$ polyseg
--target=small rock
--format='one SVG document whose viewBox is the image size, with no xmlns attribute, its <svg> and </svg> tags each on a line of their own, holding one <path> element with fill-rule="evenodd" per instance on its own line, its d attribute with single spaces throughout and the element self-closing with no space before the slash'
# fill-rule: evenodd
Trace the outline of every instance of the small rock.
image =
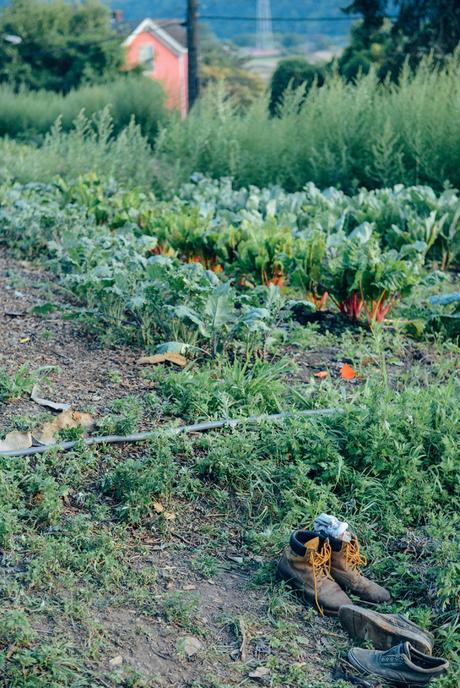
<svg viewBox="0 0 460 688">
<path fill-rule="evenodd" d="M 187 585 L 183 586 L 183 591 L 191 591 L 196 590 L 196 585 L 192 584 Z"/>
<path fill-rule="evenodd" d="M 237 556 L 228 556 L 227 558 L 231 561 L 232 561 L 240 565 L 242 565 L 244 560 L 243 561 L 243 557 Z"/>
<path fill-rule="evenodd" d="M 197 654 L 201 650 L 203 646 L 200 640 L 192 636 L 187 636 L 182 639 L 182 646 L 186 656 L 190 658 Z"/>
<path fill-rule="evenodd" d="M 123 662 L 123 658 L 121 655 L 117 655 L 109 660 L 109 665 L 113 668 L 117 668 L 122 666 Z"/>
<path fill-rule="evenodd" d="M 258 679 L 265 679 L 270 674 L 270 670 L 266 667 L 260 666 L 250 673 L 249 674 L 249 678 Z"/>
</svg>

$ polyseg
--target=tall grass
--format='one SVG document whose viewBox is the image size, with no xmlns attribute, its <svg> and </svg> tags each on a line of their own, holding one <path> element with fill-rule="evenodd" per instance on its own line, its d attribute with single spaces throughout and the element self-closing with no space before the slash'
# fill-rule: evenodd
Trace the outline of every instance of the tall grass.
<svg viewBox="0 0 460 688">
<path fill-rule="evenodd" d="M 161 160 L 173 165 L 177 182 L 185 181 L 196 170 L 215 177 L 230 175 L 242 186 L 253 184 L 261 186 L 278 183 L 289 190 L 299 189 L 310 179 L 321 187 L 332 185 L 351 191 L 362 185 L 370 187 L 400 183 L 408 185 L 426 183 L 439 188 L 446 183 L 460 186 L 460 63 L 458 53 L 443 70 L 436 69 L 427 59 L 414 74 L 405 69 L 398 85 L 388 83 L 380 84 L 374 73 L 360 77 L 355 84 L 346 84 L 336 75 L 332 76 L 323 87 L 311 89 L 306 97 L 300 92 L 292 93 L 286 98 L 278 117 L 270 117 L 266 100 L 258 101 L 243 113 L 235 108 L 222 91 L 209 93 L 192 112 L 186 121 L 175 121 L 161 134 L 157 147 L 157 154 Z"/>
<path fill-rule="evenodd" d="M 269 115 L 267 98 L 259 99 L 244 112 L 236 108 L 221 89 L 207 94 L 184 121 L 172 116 L 163 118 L 158 102 L 152 97 L 157 86 L 145 80 L 139 82 L 121 78 L 110 87 L 87 87 L 65 97 L 56 96 L 60 104 L 56 110 L 52 95 L 48 108 L 45 95 L 20 94 L 8 104 L 0 91 L 0 119 L 10 135 L 45 130 L 58 112 L 60 118 L 39 146 L 23 146 L 0 140 L 0 177 L 29 181 L 49 181 L 57 174 L 72 178 L 89 171 L 113 177 L 127 186 L 138 185 L 172 192 L 197 171 L 213 177 L 232 176 L 238 186 L 279 184 L 290 191 L 301 189 L 309 180 L 322 188 L 333 185 L 352 193 L 360 186 L 372 188 L 400 183 L 406 185 L 427 184 L 439 189 L 446 185 L 460 186 L 460 62 L 457 54 L 441 71 L 425 60 L 416 73 L 404 71 L 398 84 L 380 83 L 373 73 L 360 77 L 355 84 L 347 84 L 334 74 L 322 88 L 313 87 L 306 97 L 300 90 L 288 95 L 277 118 Z M 73 120 L 85 100 L 85 113 Z M 139 125 L 129 124 L 131 114 Z M 160 133 L 151 147 L 158 125 Z M 14 102 L 25 104 L 15 111 Z M 105 101 L 111 102 L 102 112 Z"/>
<path fill-rule="evenodd" d="M 158 132 L 159 127 L 165 124 L 167 117 L 164 91 L 159 83 L 140 77 L 120 77 L 109 84 L 84 86 L 65 95 L 47 91 L 32 92 L 24 90 L 17 93 L 7 85 L 0 85 L 0 135 L 27 140 L 34 138 L 39 140 L 50 131 L 56 120 L 60 118 L 62 131 L 70 131 L 73 127 L 74 121 L 82 110 L 88 118 L 109 106 L 113 121 L 114 132 L 118 133 L 129 125 L 131 118 L 139 125 L 144 136 L 153 142 Z"/>
<path fill-rule="evenodd" d="M 148 141 L 142 134 L 139 126 L 132 120 L 118 135 L 114 135 L 114 125 L 110 112 L 107 108 L 90 118 L 86 117 L 83 112 L 78 116 L 71 131 L 63 132 L 59 119 L 45 138 L 41 146 L 33 146 L 6 139 L 0 142 L 0 180 L 27 182 L 50 182 L 58 175 L 68 179 L 76 179 L 79 175 L 95 171 L 105 178 L 113 178 L 127 187 L 135 186 L 150 187 L 154 178 L 155 161 L 152 149 Z"/>
</svg>

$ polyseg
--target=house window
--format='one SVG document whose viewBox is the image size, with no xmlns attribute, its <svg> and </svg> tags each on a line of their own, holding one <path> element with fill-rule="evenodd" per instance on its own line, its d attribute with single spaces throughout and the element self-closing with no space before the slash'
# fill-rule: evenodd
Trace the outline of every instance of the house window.
<svg viewBox="0 0 460 688">
<path fill-rule="evenodd" d="M 144 71 L 152 71 L 153 67 L 154 49 L 152 44 L 145 44 L 140 47 L 139 54 L 139 63 Z"/>
</svg>

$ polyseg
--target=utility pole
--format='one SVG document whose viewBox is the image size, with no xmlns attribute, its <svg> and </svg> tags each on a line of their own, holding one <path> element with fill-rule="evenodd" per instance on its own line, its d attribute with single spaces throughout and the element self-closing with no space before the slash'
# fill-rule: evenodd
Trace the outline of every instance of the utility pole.
<svg viewBox="0 0 460 688">
<path fill-rule="evenodd" d="M 199 95 L 200 88 L 199 79 L 198 54 L 198 0 L 187 0 L 187 34 L 188 56 L 188 80 L 189 102 L 189 109 L 193 106 Z"/>
</svg>

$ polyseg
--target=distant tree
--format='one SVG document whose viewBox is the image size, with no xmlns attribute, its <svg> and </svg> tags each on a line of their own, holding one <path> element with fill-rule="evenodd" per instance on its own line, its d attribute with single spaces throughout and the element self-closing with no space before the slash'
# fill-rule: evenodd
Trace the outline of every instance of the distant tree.
<svg viewBox="0 0 460 688">
<path fill-rule="evenodd" d="M 356 66 L 360 61 L 363 65 L 366 61 L 376 64 L 379 74 L 382 78 L 389 74 L 396 79 L 404 62 L 408 60 L 410 67 L 415 67 L 425 55 L 430 53 L 438 63 L 442 63 L 446 57 L 454 52 L 460 41 L 460 0 L 355 0 L 343 10 L 347 13 L 362 14 L 362 21 L 353 29 L 351 43 L 339 61 L 339 70 L 348 78 L 353 78 L 357 74 Z M 394 15 L 394 20 L 391 24 L 386 18 L 388 14 Z M 380 50 L 375 50 L 375 45 L 380 45 Z"/>
<path fill-rule="evenodd" d="M 388 18 L 379 22 L 375 21 L 366 27 L 364 22 L 353 26 L 351 30 L 351 40 L 350 45 L 346 47 L 338 61 L 339 73 L 349 81 L 354 80 L 360 73 L 367 74 L 373 65 L 383 75 L 388 68 L 387 64 L 389 49 L 389 45 L 391 38 L 392 25 Z M 372 25 L 372 30 L 367 27 Z"/>
<path fill-rule="evenodd" d="M 265 84 L 261 77 L 245 69 L 215 66 L 204 64 L 201 69 L 201 79 L 204 90 L 220 83 L 224 85 L 226 94 L 231 98 L 235 105 L 242 109 L 246 108 L 264 93 L 265 88 Z"/>
<path fill-rule="evenodd" d="M 0 81 L 7 82 L 16 87 L 25 86 L 32 89 L 46 89 L 67 92 L 83 83 L 98 82 L 119 71 L 123 63 L 123 55 L 120 38 L 112 27 L 110 11 L 100 0 L 75 1 L 70 3 L 63 0 L 12 0 L 11 4 L 0 11 Z M 1 38 L 5 36 L 20 36 L 22 42 L 15 44 Z"/>
<path fill-rule="evenodd" d="M 241 57 L 239 49 L 230 41 L 221 41 L 205 26 L 201 27 L 200 40 L 201 65 L 200 74 L 202 85 L 204 89 L 214 86 L 219 83 L 223 83 L 226 92 L 236 105 L 243 109 L 247 107 L 265 91 L 265 84 L 259 76 L 245 69 L 245 59 Z"/>
<path fill-rule="evenodd" d="M 199 34 L 200 50 L 200 59 L 202 64 L 214 67 L 233 68 L 242 68 L 245 60 L 241 56 L 239 49 L 235 44 L 228 40 L 224 41 L 219 39 L 210 29 L 207 25 L 201 25 Z"/>
<path fill-rule="evenodd" d="M 307 90 L 312 86 L 315 80 L 320 87 L 324 84 L 324 69 L 318 66 L 313 65 L 303 58 L 291 58 L 280 61 L 272 77 L 270 91 L 270 111 L 274 116 L 283 100 L 283 96 L 288 88 L 294 89 L 304 85 Z"/>
</svg>

